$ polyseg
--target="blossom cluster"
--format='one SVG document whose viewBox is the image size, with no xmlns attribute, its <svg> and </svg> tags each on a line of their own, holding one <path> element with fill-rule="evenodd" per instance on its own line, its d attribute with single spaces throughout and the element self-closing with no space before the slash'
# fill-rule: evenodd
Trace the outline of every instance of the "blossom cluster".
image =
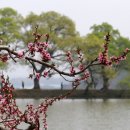
<svg viewBox="0 0 130 130">
<path fill-rule="evenodd" d="M 5 62 L 9 59 L 8 56 L 8 54 L 2 54 L 4 55 L 0 55 L 0 61 Z"/>
<path fill-rule="evenodd" d="M 49 35 L 48 34 L 44 35 L 39 35 L 41 34 L 34 33 L 35 40 L 33 41 L 35 42 L 28 43 L 28 49 L 30 53 L 30 54 L 34 56 L 36 52 L 39 53 L 43 61 L 46 62 L 50 60 L 51 60 L 51 56 L 49 52 L 47 51 L 49 44 L 48 46 Z M 44 42 L 42 42 L 40 41 L 42 37 L 46 38 Z"/>
<path fill-rule="evenodd" d="M 48 75 L 49 74 L 49 70 L 47 71 L 45 70 L 41 73 L 43 74 L 37 73 L 35 75 L 38 80 L 39 80 L 41 76 L 45 77 L 45 79 Z M 32 78 L 31 76 L 30 78 Z"/>
<path fill-rule="evenodd" d="M 2 88 L 0 90 L 0 122 L 2 122 L 5 127 L 10 128 L 10 130 L 17 130 L 15 129 L 18 124 L 20 124 L 21 120 L 21 118 L 22 112 L 21 112 L 16 104 L 16 102 L 14 98 L 13 100 L 13 95 L 12 91 L 14 90 L 13 85 L 10 84 L 8 79 L 9 78 L 5 79 L 4 75 L 1 75 L 0 77 L 2 85 Z"/>
<path fill-rule="evenodd" d="M 122 55 L 118 56 L 112 56 L 109 58 L 108 50 L 108 46 L 110 39 L 110 37 L 109 32 L 106 36 L 104 46 L 104 51 L 100 53 L 99 54 L 98 59 L 99 63 L 103 64 L 104 65 L 110 66 L 114 63 L 119 64 L 120 61 L 125 60 L 127 55 L 130 51 L 130 49 L 128 48 L 126 48 Z"/>
<path fill-rule="evenodd" d="M 78 48 L 75 52 L 76 56 L 75 54 L 76 58 L 76 60 L 74 60 L 74 58 L 72 56 L 72 52 L 71 51 L 67 51 L 66 53 L 66 57 L 68 58 L 66 58 L 68 63 L 69 63 L 71 67 L 70 68 L 70 74 L 74 75 L 76 72 L 76 67 L 74 67 L 75 65 L 73 64 L 77 61 L 79 65 L 78 66 L 79 71 L 82 71 L 84 69 L 83 60 L 83 54 L 82 54 L 80 49 Z"/>
<path fill-rule="evenodd" d="M 13 95 L 13 90 L 14 90 L 13 86 L 8 82 L 10 81 L 3 76 L 5 75 L 1 75 L 0 78 L 2 83 L 2 87 L 0 91 L 0 123 L 2 123 L 5 127 L 10 129 L 11 130 L 17 130 L 17 126 L 22 122 L 23 122 L 27 123 L 31 125 L 33 129 L 31 130 L 39 130 L 40 128 L 40 120 L 42 120 L 43 124 L 43 128 L 45 128 L 45 130 L 47 130 L 48 126 L 47 125 L 47 113 L 48 107 L 52 105 L 55 101 L 60 100 L 66 97 L 66 95 L 64 96 L 60 96 L 52 98 L 46 98 L 39 106 L 35 108 L 32 104 L 28 104 L 27 107 L 27 109 L 23 112 L 20 110 L 16 103 L 16 101 Z"/>
</svg>

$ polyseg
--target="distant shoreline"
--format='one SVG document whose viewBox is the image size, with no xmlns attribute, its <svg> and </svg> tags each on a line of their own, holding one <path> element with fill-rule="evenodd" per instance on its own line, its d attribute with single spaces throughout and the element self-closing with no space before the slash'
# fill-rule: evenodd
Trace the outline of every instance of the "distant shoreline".
<svg viewBox="0 0 130 130">
<path fill-rule="evenodd" d="M 76 91 L 72 93 L 69 97 L 66 98 L 71 99 L 103 99 L 105 98 L 106 99 L 108 98 L 113 99 L 111 98 L 116 99 L 130 99 L 130 90 L 109 90 L 105 92 L 98 90 L 90 90 L 86 93 L 85 94 L 85 90 L 76 90 Z M 59 95 L 64 94 L 70 91 L 70 90 L 42 90 L 26 89 L 17 89 L 19 90 L 14 90 L 14 97 L 17 98 L 34 98 L 38 99 L 48 97 L 55 97 Z"/>
</svg>

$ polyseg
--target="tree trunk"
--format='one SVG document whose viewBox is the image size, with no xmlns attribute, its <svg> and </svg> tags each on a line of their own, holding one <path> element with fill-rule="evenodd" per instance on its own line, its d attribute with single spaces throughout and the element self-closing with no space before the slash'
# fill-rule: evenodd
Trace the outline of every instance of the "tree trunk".
<svg viewBox="0 0 130 130">
<path fill-rule="evenodd" d="M 39 78 L 38 80 L 35 76 L 34 81 L 34 88 L 32 89 L 40 89 Z M 33 64 L 34 67 L 37 73 L 39 73 L 41 75 L 44 70 L 45 70 L 45 66 L 43 64 L 39 70 L 36 68 L 35 64 Z"/>
<path fill-rule="evenodd" d="M 106 91 L 109 89 L 109 78 L 108 78 L 106 73 L 105 72 L 105 68 L 106 67 L 102 66 L 102 72 L 103 84 L 103 88 L 102 86 L 101 90 Z"/>
<path fill-rule="evenodd" d="M 86 84 L 87 84 L 86 87 L 85 92 L 86 94 L 89 90 L 89 88 L 93 88 L 91 87 L 96 88 L 96 84 L 94 80 L 94 72 L 91 68 L 87 69 L 89 70 L 91 80 L 90 83 L 87 79 Z"/>
<path fill-rule="evenodd" d="M 35 78 L 34 79 L 34 89 L 40 89 L 39 79 Z"/>
<path fill-rule="evenodd" d="M 35 130 L 36 127 L 32 125 L 31 125 L 25 130 Z"/>
<path fill-rule="evenodd" d="M 103 78 L 103 86 L 102 90 L 107 91 L 109 88 L 109 77 L 108 79 L 105 75 Z"/>
<path fill-rule="evenodd" d="M 89 90 L 90 86 L 91 88 L 93 83 L 91 82 L 92 83 L 87 83 L 86 90 L 85 88 L 85 93 L 83 94 L 87 94 Z"/>
</svg>

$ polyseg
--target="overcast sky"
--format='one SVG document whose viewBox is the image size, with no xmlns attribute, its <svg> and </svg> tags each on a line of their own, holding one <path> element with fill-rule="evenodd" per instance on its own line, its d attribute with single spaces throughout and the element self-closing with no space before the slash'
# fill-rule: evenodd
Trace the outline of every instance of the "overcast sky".
<svg viewBox="0 0 130 130">
<path fill-rule="evenodd" d="M 75 22 L 77 30 L 79 31 L 81 35 L 86 35 L 89 31 L 90 26 L 91 26 L 94 24 L 100 24 L 103 22 L 107 22 L 112 25 L 113 25 L 114 28 L 119 29 L 122 35 L 130 38 L 130 0 L 0 0 L 0 8 L 7 7 L 11 7 L 15 9 L 21 14 L 25 16 L 30 12 L 32 11 L 38 14 L 39 14 L 42 12 L 50 11 L 51 10 L 56 11 L 69 17 Z"/>
</svg>

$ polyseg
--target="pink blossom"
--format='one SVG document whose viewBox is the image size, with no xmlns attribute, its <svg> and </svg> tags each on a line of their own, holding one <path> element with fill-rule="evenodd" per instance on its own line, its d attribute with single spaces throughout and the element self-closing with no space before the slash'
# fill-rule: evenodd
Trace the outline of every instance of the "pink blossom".
<svg viewBox="0 0 130 130">
<path fill-rule="evenodd" d="M 40 42 L 40 45 L 46 48 L 47 46 L 48 48 L 48 42 Z"/>
<path fill-rule="evenodd" d="M 0 95 L 0 102 L 1 100 L 3 97 L 4 96 Z"/>
<path fill-rule="evenodd" d="M 18 58 L 22 58 L 24 55 L 24 51 L 19 51 L 18 53 L 17 51 Z"/>
<path fill-rule="evenodd" d="M 28 43 L 28 48 L 31 48 L 34 44 L 35 43 Z"/>
<path fill-rule="evenodd" d="M 126 56 L 122 56 L 122 59 L 125 60 L 126 60 Z"/>
<path fill-rule="evenodd" d="M 102 62 L 103 56 L 102 52 L 101 54 L 100 52 L 98 58 L 99 62 Z"/>
<path fill-rule="evenodd" d="M 75 73 L 74 67 L 71 67 L 70 69 L 70 73 L 73 74 Z"/>
<path fill-rule="evenodd" d="M 35 44 L 33 43 L 28 43 L 28 48 L 31 53 L 34 53 L 36 48 L 35 49 Z"/>
<path fill-rule="evenodd" d="M 81 72 L 84 68 L 84 65 L 82 64 L 81 63 L 78 67 Z"/>
<path fill-rule="evenodd" d="M 87 71 L 85 71 L 83 77 L 80 79 L 84 80 L 89 78 L 88 77 L 90 76 L 90 73 Z"/>
<path fill-rule="evenodd" d="M 39 81 L 40 77 L 40 73 L 36 73 L 36 77 Z"/>
<path fill-rule="evenodd" d="M 0 60 L 3 62 L 6 62 L 8 59 L 8 55 L 4 54 L 6 55 L 0 56 Z"/>
<path fill-rule="evenodd" d="M 73 57 L 72 59 L 71 52 L 69 50 L 66 54 L 67 58 L 67 61 L 70 63 L 74 62 L 73 61 Z"/>
<path fill-rule="evenodd" d="M 130 50 L 129 48 L 126 48 L 125 50 L 127 54 Z"/>
<path fill-rule="evenodd" d="M 44 71 L 43 76 L 46 77 L 47 77 L 48 73 L 47 71 Z"/>
<path fill-rule="evenodd" d="M 51 58 L 50 54 L 48 53 L 47 52 L 46 57 L 49 61 Z"/>
<path fill-rule="evenodd" d="M 51 57 L 49 53 L 45 51 L 44 51 L 42 55 L 43 59 L 46 61 L 52 60 L 51 59 Z"/>
<path fill-rule="evenodd" d="M 47 129 L 48 128 L 47 124 L 44 124 L 44 128 Z"/>
<path fill-rule="evenodd" d="M 6 103 L 6 99 L 4 98 L 3 98 L 1 99 L 0 100 L 3 105 L 7 104 Z"/>
<path fill-rule="evenodd" d="M 72 62 L 73 62 L 72 56 L 71 58 L 70 55 L 67 59 L 67 61 L 71 63 Z"/>
</svg>

